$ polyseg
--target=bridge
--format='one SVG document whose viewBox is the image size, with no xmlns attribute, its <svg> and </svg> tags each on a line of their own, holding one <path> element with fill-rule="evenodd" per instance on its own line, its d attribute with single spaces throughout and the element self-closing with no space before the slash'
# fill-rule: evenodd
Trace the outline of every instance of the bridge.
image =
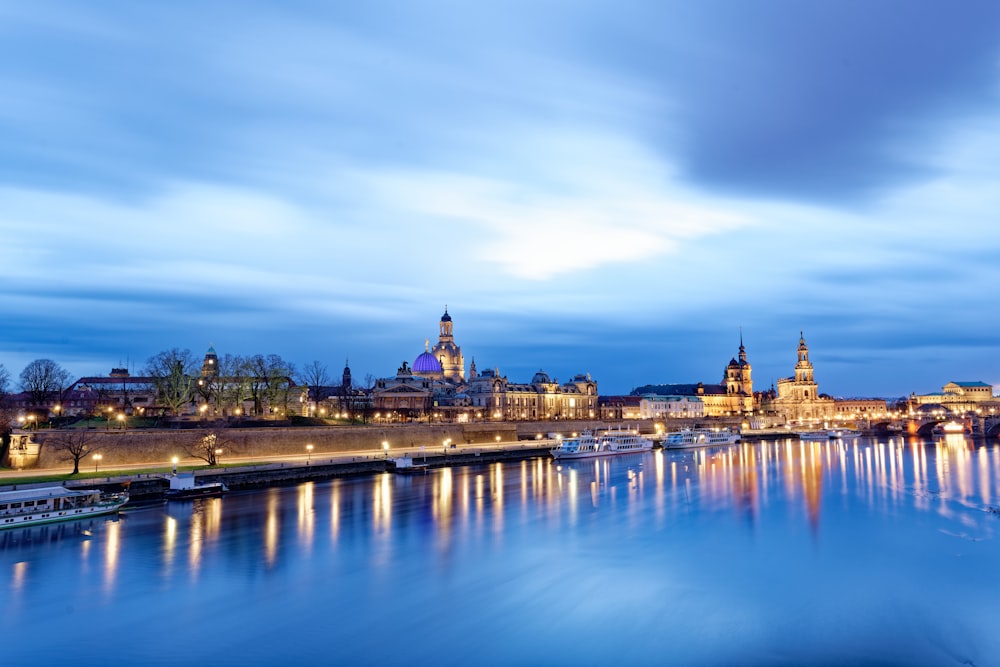
<svg viewBox="0 0 1000 667">
<path fill-rule="evenodd" d="M 927 436 L 932 435 L 934 428 L 939 425 L 951 422 L 962 424 L 968 433 L 975 437 L 1000 437 L 1000 415 L 958 415 L 950 413 L 928 414 L 895 420 L 884 419 L 870 422 L 870 428 L 874 430 L 881 430 L 890 431 L 899 429 L 903 433 L 910 435 Z"/>
</svg>

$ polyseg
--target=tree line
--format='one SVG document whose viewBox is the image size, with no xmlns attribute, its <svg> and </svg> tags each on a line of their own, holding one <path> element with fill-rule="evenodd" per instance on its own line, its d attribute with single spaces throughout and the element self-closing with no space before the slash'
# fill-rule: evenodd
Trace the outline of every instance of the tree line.
<svg viewBox="0 0 1000 667">
<path fill-rule="evenodd" d="M 171 348 L 150 356 L 139 374 L 150 383 L 148 389 L 163 414 L 177 415 L 189 404 L 208 404 L 223 415 L 241 414 L 244 409 L 251 416 L 264 414 L 269 409 L 287 411 L 293 388 L 300 384 L 308 390 L 309 400 L 319 402 L 322 388 L 331 384 L 326 365 L 314 360 L 297 375 L 295 365 L 276 354 L 234 355 L 229 353 L 217 356 L 217 367 L 202 374 L 201 361 L 188 349 Z M 10 394 L 16 390 L 25 393 L 31 405 L 40 407 L 57 405 L 63 402 L 75 381 L 68 371 L 51 359 L 35 359 L 20 372 L 16 386 L 9 371 L 0 363 L 0 408 L 8 408 Z M 9 430 L 14 417 L 8 409 L 0 417 L 0 432 Z M 130 388 L 124 382 L 118 395 L 128 409 Z M 346 396 L 351 387 L 339 387 Z M 366 375 L 366 382 L 373 384 L 375 379 Z M 107 388 L 97 387 L 98 392 L 107 393 Z M 137 378 L 130 378 L 132 385 Z"/>
</svg>

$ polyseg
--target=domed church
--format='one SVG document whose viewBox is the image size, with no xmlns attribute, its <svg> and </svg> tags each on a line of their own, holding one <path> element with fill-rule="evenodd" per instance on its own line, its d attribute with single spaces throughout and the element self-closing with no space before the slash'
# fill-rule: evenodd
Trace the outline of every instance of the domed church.
<svg viewBox="0 0 1000 667">
<path fill-rule="evenodd" d="M 433 348 L 428 349 L 429 341 L 425 341 L 425 351 L 416 358 L 412 366 L 413 374 L 421 376 L 458 383 L 464 382 L 465 378 L 464 358 L 460 347 L 455 344 L 453 333 L 453 323 L 446 306 L 445 311 L 439 322 L 439 340 Z"/>
</svg>

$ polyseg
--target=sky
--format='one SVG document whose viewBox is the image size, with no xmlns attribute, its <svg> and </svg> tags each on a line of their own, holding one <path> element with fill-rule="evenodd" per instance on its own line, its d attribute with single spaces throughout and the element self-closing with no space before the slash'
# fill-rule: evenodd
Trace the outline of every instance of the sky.
<svg viewBox="0 0 1000 667">
<path fill-rule="evenodd" d="M 0 361 L 15 378 L 33 358 L 51 358 L 75 375 L 101 375 L 122 364 L 139 373 L 149 357 L 169 348 L 239 354 L 277 354 L 301 367 L 318 359 L 337 377 L 347 359 L 355 376 L 389 377 L 434 341 L 446 305 L 466 359 L 522 383 L 540 368 L 563 381 L 589 372 L 606 395 L 649 383 L 718 382 L 743 337 L 757 390 L 793 373 L 800 330 L 808 342 L 820 391 L 837 396 L 894 396 L 934 392 L 949 380 L 1000 383 L 1000 3 L 888 0 L 878 2 L 558 0 L 312 2 L 21 2 L 0 0 L 0 227 L 5 251 L 0 266 Z"/>
</svg>

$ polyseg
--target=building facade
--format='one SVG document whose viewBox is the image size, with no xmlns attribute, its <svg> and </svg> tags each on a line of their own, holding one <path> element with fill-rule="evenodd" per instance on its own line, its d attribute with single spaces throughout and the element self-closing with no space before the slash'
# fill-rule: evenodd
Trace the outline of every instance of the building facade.
<svg viewBox="0 0 1000 667">
<path fill-rule="evenodd" d="M 955 414 L 961 414 L 985 409 L 1000 410 L 1000 398 L 994 397 L 992 385 L 979 381 L 970 382 L 966 381 L 960 382 L 954 381 L 943 385 L 941 393 L 925 394 L 921 395 L 911 394 L 908 401 L 911 411 L 926 405 L 938 405 Z"/>
<path fill-rule="evenodd" d="M 701 418 L 705 416 L 704 403 L 701 399 L 695 396 L 664 396 L 648 395 L 640 398 L 638 416 L 643 419 L 690 418 Z"/>
<path fill-rule="evenodd" d="M 820 395 L 817 382 L 814 377 L 814 369 L 809 357 L 809 350 L 801 330 L 797 352 L 797 359 L 793 376 L 778 380 L 776 394 L 767 397 L 763 403 L 762 409 L 786 422 L 797 422 L 820 421 L 834 417 L 836 413 L 835 403 L 832 398 Z"/>
</svg>

